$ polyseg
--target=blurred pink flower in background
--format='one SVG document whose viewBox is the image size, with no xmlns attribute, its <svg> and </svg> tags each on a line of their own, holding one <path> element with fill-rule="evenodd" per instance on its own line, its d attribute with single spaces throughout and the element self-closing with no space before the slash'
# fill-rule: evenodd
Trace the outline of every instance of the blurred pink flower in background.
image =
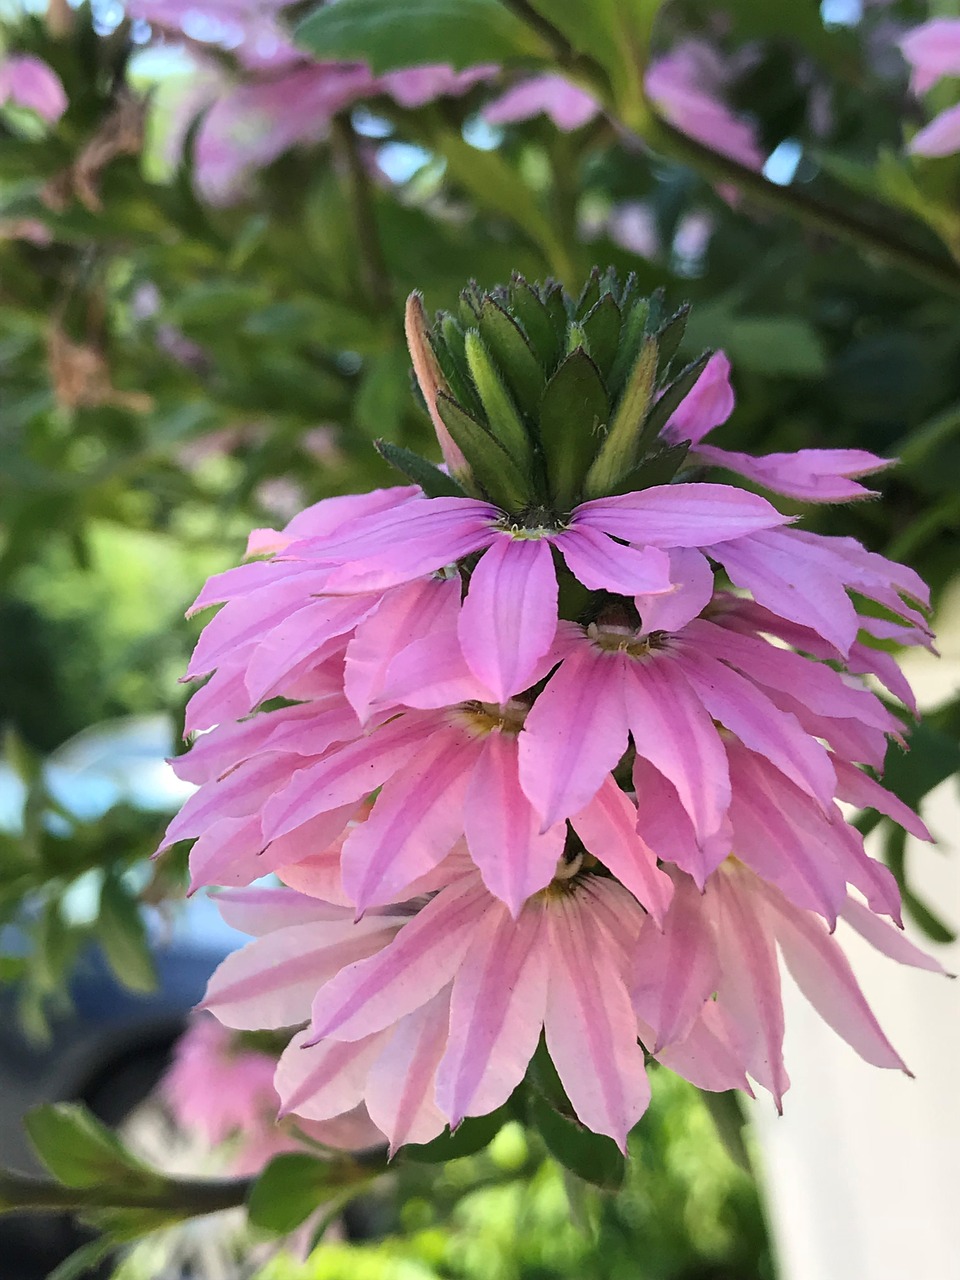
<svg viewBox="0 0 960 1280">
<path fill-rule="evenodd" d="M 13 55 L 0 59 L 0 105 L 9 103 L 32 110 L 49 123 L 58 121 L 68 106 L 67 96 L 59 76 L 42 60 L 31 55 Z"/>
<path fill-rule="evenodd" d="M 598 115 L 601 109 L 595 98 L 560 75 L 548 74 L 533 77 L 519 82 L 482 109 L 483 118 L 491 125 L 507 124 L 529 119 L 541 114 L 547 115 L 559 129 L 569 131 L 580 128 Z"/>
<path fill-rule="evenodd" d="M 960 77 L 960 18 L 937 18 L 909 31 L 899 42 L 901 51 L 912 69 L 910 87 L 915 94 L 923 95 L 938 81 L 947 76 Z M 940 157 L 960 152 L 960 103 L 938 114 L 909 141 L 908 150 L 915 154 L 928 157 Z"/>
</svg>

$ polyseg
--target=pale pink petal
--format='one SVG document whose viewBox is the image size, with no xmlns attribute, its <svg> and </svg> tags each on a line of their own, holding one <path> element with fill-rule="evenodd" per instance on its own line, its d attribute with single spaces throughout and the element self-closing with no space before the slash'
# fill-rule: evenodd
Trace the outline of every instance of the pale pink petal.
<svg viewBox="0 0 960 1280">
<path fill-rule="evenodd" d="M 941 974 L 947 973 L 939 961 L 916 946 L 908 939 L 902 930 L 893 927 L 880 918 L 871 910 L 850 896 L 840 913 L 841 918 L 877 950 L 901 964 Z"/>
<path fill-rule="evenodd" d="M 305 895 L 292 889 L 264 888 L 225 889 L 211 896 L 225 922 L 233 928 L 255 936 L 261 936 L 288 925 L 308 923 L 312 921 L 339 921 L 352 922 L 353 914 L 349 909 Z"/>
<path fill-rule="evenodd" d="M 563 822 L 557 822 L 541 832 L 541 819 L 521 788 L 518 776 L 518 749 L 516 740 L 497 729 L 486 736 L 481 753 L 472 773 L 463 804 L 463 825 L 470 853 L 491 893 L 505 903 L 514 917 L 518 916 L 527 898 L 550 883 L 565 844 L 566 828 Z"/>
<path fill-rule="evenodd" d="M 439 630 L 433 635 L 424 637 L 404 647 L 391 662 L 380 691 L 380 706 L 400 705 L 420 709 L 438 709 L 469 701 L 496 702 L 498 698 L 470 670 L 456 631 Z M 532 684 L 537 677 L 535 672 L 531 679 Z"/>
<path fill-rule="evenodd" d="M 377 952 L 389 942 L 397 926 L 373 914 L 361 921 L 315 922 L 285 927 L 258 939 L 228 956 L 212 975 L 201 1007 L 211 1010 L 226 1026 L 251 1030 L 291 1026 L 306 1021 L 317 990 L 346 965 Z"/>
<path fill-rule="evenodd" d="M 578 646 L 572 649 L 530 710 L 519 738 L 519 768 L 522 788 L 542 817 L 546 826 L 581 810 L 594 795 L 608 773 L 615 768 L 629 743 L 623 689 L 625 663 L 631 661 L 620 653 L 600 653 L 582 635 Z"/>
<path fill-rule="evenodd" d="M 458 630 L 463 652 L 471 671 L 483 685 L 491 690 L 499 703 L 528 687 L 540 659 L 549 651 L 557 629 L 557 581 L 549 542 L 542 539 L 515 539 L 505 533 L 496 537 L 473 571 L 470 586 L 460 612 Z"/>
<path fill-rule="evenodd" d="M 847 664 L 848 670 L 854 674 L 874 674 L 888 691 L 896 697 L 918 718 L 919 711 L 915 695 L 906 677 L 900 668 L 893 654 L 858 642 L 852 646 Z"/>
<path fill-rule="evenodd" d="M 314 1001 L 311 1040 L 317 1042 L 329 1036 L 345 1040 L 355 1040 L 383 1029 L 427 1002 L 449 982 L 458 969 L 483 916 L 496 905 L 475 876 L 470 875 L 443 890 L 403 927 L 391 945 L 367 960 L 346 967 L 319 991 Z"/>
<path fill-rule="evenodd" d="M 302 728 L 304 723 L 325 712 L 330 707 L 343 708 L 343 698 L 336 698 L 329 703 L 286 707 L 269 714 L 260 715 L 238 722 L 228 722 L 206 733 L 192 744 L 190 751 L 174 758 L 171 764 L 177 776 L 181 779 L 199 784 L 216 780 L 247 759 L 264 751 L 266 745 L 282 726 L 297 724 Z"/>
<path fill-rule="evenodd" d="M 592 590 L 604 590 L 627 596 L 645 593 L 652 598 L 675 593 L 670 571 L 670 558 L 660 548 L 647 546 L 640 549 L 620 544 L 588 525 L 582 525 L 553 536 L 550 540 L 561 552 L 569 569 L 582 584 Z"/>
<path fill-rule="evenodd" d="M 749 891 L 748 873 L 733 874 L 725 869 L 710 883 L 719 911 L 719 925 L 716 936 L 722 976 L 719 1001 L 723 1008 L 736 1053 L 755 1080 L 773 1094 L 778 1110 L 782 1110 L 782 1095 L 790 1085 L 782 1054 L 784 1024 L 779 971 L 774 940 L 762 899 Z"/>
<path fill-rule="evenodd" d="M 543 906 L 533 902 L 513 921 L 505 910 L 488 912 L 455 978 L 450 1005 L 450 1040 L 437 1072 L 436 1089 L 437 1103 L 454 1128 L 464 1116 L 488 1114 L 504 1103 L 521 1081 L 539 1040 L 545 1014 L 550 957 Z"/>
<path fill-rule="evenodd" d="M 281 837 L 274 839 L 263 852 L 264 872 L 273 871 L 291 887 L 326 901 L 341 904 L 349 903 L 341 883 L 339 862 L 340 850 L 348 825 L 358 812 L 359 805 L 355 802 L 324 812 Z"/>
<path fill-rule="evenodd" d="M 160 847 L 164 849 L 180 840 L 192 838 L 202 833 L 210 823 L 225 817 L 242 817 L 258 813 L 265 799 L 290 777 L 291 763 L 287 757 L 270 754 L 243 762 L 216 783 L 206 785 L 191 795 L 168 826 Z"/>
<path fill-rule="evenodd" d="M 580 128 L 594 118 L 600 111 L 600 106 L 595 98 L 560 75 L 544 74 L 523 80 L 486 105 L 481 113 L 488 124 L 497 125 L 529 119 L 540 114 L 546 114 L 558 128 L 566 132 Z"/>
<path fill-rule="evenodd" d="M 787 532 L 792 540 L 803 544 L 803 553 L 811 563 L 824 572 L 832 573 L 848 585 L 889 608 L 893 612 L 922 629 L 928 627 L 925 617 L 904 604 L 901 596 L 908 596 L 926 609 L 930 606 L 930 589 L 912 568 L 867 550 L 854 538 L 819 535 L 802 528 Z M 764 536 L 783 543 L 785 531 L 775 531 Z"/>
<path fill-rule="evenodd" d="M 570 820 L 587 849 L 634 895 L 661 927 L 673 893 L 673 885 L 669 875 L 658 869 L 656 855 L 637 833 L 637 810 L 635 805 L 619 788 L 609 774 L 589 804 Z"/>
<path fill-rule="evenodd" d="M 635 603 L 642 620 L 642 634 L 647 635 L 658 631 L 675 632 L 684 627 L 710 603 L 714 592 L 714 575 L 712 567 L 702 553 L 693 548 L 675 548 L 668 552 L 670 563 L 670 577 L 676 589 L 668 595 L 635 594 Z"/>
<path fill-rule="evenodd" d="M 426 741 L 409 766 L 387 781 L 380 792 L 368 820 L 354 828 L 342 847 L 342 878 L 344 889 L 361 912 L 373 905 L 397 900 L 408 885 L 440 863 L 464 831 L 464 797 L 471 768 L 478 752 L 475 739 L 452 728 L 437 732 Z"/>
<path fill-rule="evenodd" d="M 358 626 L 347 650 L 343 690 L 360 719 L 365 720 L 382 690 L 387 671 L 396 655 L 420 637 L 428 637 L 435 628 L 442 632 L 453 626 L 459 610 L 461 585 L 459 579 L 427 579 L 389 592 Z"/>
<path fill-rule="evenodd" d="M 805 556 L 803 547 L 772 536 L 768 532 L 705 548 L 710 556 L 721 563 L 735 585 L 752 593 L 756 601 L 788 619 L 812 627 L 845 656 L 855 640 L 858 628 L 856 613 L 841 581 L 831 574 L 826 574 Z"/>
<path fill-rule="evenodd" d="M 838 782 L 836 796 L 860 809 L 872 808 L 890 818 L 918 839 L 930 842 L 934 839 L 920 817 L 897 797 L 860 769 L 839 758 L 834 759 Z"/>
<path fill-rule="evenodd" d="M 730 781 L 723 743 L 711 719 L 680 673 L 669 662 L 655 659 L 650 661 L 634 661 L 627 667 L 624 684 L 624 693 L 630 727 L 636 751 L 672 782 L 691 821 L 699 844 L 719 831 L 730 804 Z"/>
<path fill-rule="evenodd" d="M 765 694 L 746 678 L 716 659 L 698 651 L 694 645 L 688 643 L 678 650 L 678 663 L 684 675 L 713 719 L 737 735 L 746 746 L 769 760 L 777 769 L 826 809 L 832 802 L 836 785 L 836 776 L 829 756 L 821 744 L 804 732 L 794 716 L 780 710 Z"/>
<path fill-rule="evenodd" d="M 0 105 L 8 101 L 35 112 L 50 124 L 57 122 L 67 109 L 68 99 L 62 82 L 57 74 L 46 62 L 30 54 L 16 54 L 11 56 L 0 56 Z"/>
<path fill-rule="evenodd" d="M 705 1004 L 717 989 L 719 978 L 719 964 L 710 921 L 695 885 L 687 876 L 677 872 L 675 876 L 675 893 L 661 933 L 651 928 L 643 929 L 633 956 L 631 989 L 634 1008 L 640 1018 L 653 1029 L 653 1038 L 646 1042 L 650 1052 L 659 1053 L 665 1045 L 686 1039 Z"/>
<path fill-rule="evenodd" d="M 860 891 L 866 899 L 872 912 L 887 915 L 902 929 L 902 923 L 900 890 L 895 877 L 888 867 L 867 855 L 863 837 L 856 829 L 844 821 L 838 808 L 833 815 L 833 826 L 837 844 L 843 851 L 841 862 L 843 873 L 849 884 Z"/>
<path fill-rule="evenodd" d="M 765 880 L 778 886 L 795 905 L 818 912 L 832 925 L 846 896 L 846 877 L 837 856 L 840 851 L 830 822 L 810 799 L 759 756 L 734 742 L 727 744 L 734 792 L 730 810 L 736 856 Z"/>
<path fill-rule="evenodd" d="M 345 645 L 344 638 L 363 618 L 376 601 L 368 597 L 346 598 L 332 597 L 308 602 L 267 631 L 251 651 L 248 661 L 246 683 L 252 707 L 283 692 L 285 678 L 300 673 L 310 665 L 316 665 Z"/>
<path fill-rule="evenodd" d="M 777 893 L 767 891 L 766 896 L 775 918 L 774 927 L 778 943 L 788 968 L 801 991 L 825 1021 L 867 1061 L 877 1066 L 907 1071 L 904 1063 L 885 1036 L 867 1003 L 843 952 L 822 921 L 810 913 L 793 908 Z"/>
<path fill-rule="evenodd" d="M 281 1115 L 293 1113 L 309 1120 L 326 1120 L 351 1110 L 363 1101 L 365 1084 L 370 1067 L 382 1049 L 387 1033 L 382 1032 L 354 1042 L 326 1041 L 320 1044 L 308 1044 L 309 1032 L 303 1029 L 293 1037 L 278 1061 L 274 1083 L 282 1104 Z"/>
<path fill-rule="evenodd" d="M 685 1039 L 667 1045 L 655 1055 L 660 1063 L 688 1080 L 698 1088 L 713 1092 L 739 1089 L 753 1097 L 753 1091 L 747 1079 L 741 1057 L 730 1043 L 723 1012 L 714 1001 L 707 1001 Z M 641 1039 L 645 1032 L 641 1026 Z"/>
<path fill-rule="evenodd" d="M 333 752 L 316 764 L 305 767 L 267 802 L 263 816 L 265 832 L 271 840 L 285 834 L 320 814 L 360 799 L 377 789 L 412 757 L 434 728 L 434 722 L 412 713 L 376 728 L 365 737 Z"/>
<path fill-rule="evenodd" d="M 259 813 L 235 817 L 226 816 L 213 821 L 205 827 L 191 849 L 189 857 L 190 889 L 191 894 L 204 885 L 240 886 L 249 884 L 268 872 L 269 868 L 261 868 L 259 858 L 265 845 Z"/>
<path fill-rule="evenodd" d="M 670 443 L 690 442 L 696 446 L 706 434 L 729 418 L 736 403 L 730 380 L 730 362 L 723 351 L 717 351 L 710 358 L 693 387 L 668 420 L 660 435 Z"/>
<path fill-rule="evenodd" d="M 643 840 L 661 860 L 670 861 L 691 876 L 701 890 L 709 876 L 732 851 L 732 831 L 729 820 L 725 819 L 717 833 L 698 843 L 691 820 L 673 784 L 641 756 L 636 755 L 633 768 L 633 780 L 637 803 L 637 829 Z"/>
<path fill-rule="evenodd" d="M 602 931 L 591 920 L 575 893 L 553 897 L 546 912 L 551 944 L 550 968 L 545 1026 L 547 1048 L 575 1112 L 584 1125 L 592 1131 L 608 1135 L 625 1151 L 627 1134 L 646 1109 L 651 1091 L 644 1069 L 643 1054 L 637 1042 L 636 1021 L 616 953 Z"/>
<path fill-rule="evenodd" d="M 426 1143 L 444 1131 L 446 1120 L 435 1100 L 435 1073 L 448 1041 L 450 996 L 448 990 L 442 990 L 424 1005 L 402 1018 L 370 1069 L 365 1086 L 366 1103 L 372 1119 L 389 1139 L 391 1156 L 406 1143 Z"/>
<path fill-rule="evenodd" d="M 942 112 L 911 138 L 906 149 L 913 154 L 933 158 L 952 155 L 960 151 L 960 103 Z"/>
<path fill-rule="evenodd" d="M 298 580 L 301 586 L 304 600 L 324 591 L 329 573 L 328 567 L 319 568 L 309 563 L 299 564 L 276 561 L 261 561 L 233 567 L 210 577 L 193 603 L 186 612 L 187 618 L 210 606 L 251 596 L 282 581 Z"/>
<path fill-rule="evenodd" d="M 911 88 L 915 94 L 923 94 L 942 77 L 960 75 L 960 18 L 942 17 L 928 21 L 908 30 L 898 41 L 901 52 L 913 69 Z"/>
<path fill-rule="evenodd" d="M 241 658 L 224 664 L 191 697 L 186 708 L 184 724 L 184 736 L 211 729 L 216 726 L 247 715 L 251 709 L 244 678 L 245 666 Z"/>
<path fill-rule="evenodd" d="M 705 547 L 789 523 L 793 518 L 781 515 L 766 499 L 729 486 L 704 483 L 685 483 L 652 487 L 642 491 L 592 500 L 577 506 L 571 519 L 571 528 L 593 528 L 629 542 L 663 548 L 686 547 Z"/>
<path fill-rule="evenodd" d="M 869 474 L 893 465 L 894 460 L 881 458 L 862 450 L 827 450 L 805 449 L 792 453 L 776 453 L 757 457 L 739 452 L 732 452 L 709 446 L 700 446 L 695 451 L 695 460 L 729 470 L 776 493 L 804 502 L 842 502 L 874 496 L 874 492 L 857 483 L 852 477 Z"/>
</svg>

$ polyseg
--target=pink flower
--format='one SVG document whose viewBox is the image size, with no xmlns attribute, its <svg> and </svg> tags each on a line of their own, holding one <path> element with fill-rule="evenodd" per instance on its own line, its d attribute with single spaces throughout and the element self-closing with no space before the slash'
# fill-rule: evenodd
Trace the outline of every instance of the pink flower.
<svg viewBox="0 0 960 1280">
<path fill-rule="evenodd" d="M 939 17 L 910 30 L 900 41 L 901 50 L 912 69 L 910 85 L 912 91 L 918 95 L 926 93 L 937 81 L 946 76 L 960 76 L 960 19 Z M 960 104 L 947 109 L 936 116 L 909 141 L 908 150 L 915 154 L 930 157 L 939 157 L 953 154 L 960 150 Z"/>
<path fill-rule="evenodd" d="M 758 144 L 754 126 L 730 110 L 718 96 L 722 88 L 723 70 L 712 50 L 691 40 L 650 64 L 645 81 L 646 92 L 670 123 L 686 134 L 751 169 L 761 169 L 765 157 Z"/>
<path fill-rule="evenodd" d="M 724 352 L 717 352 L 711 358 L 691 391 L 671 417 L 661 435 L 670 443 L 691 442 L 691 457 L 703 463 L 722 467 L 779 494 L 807 502 L 839 502 L 877 495 L 855 482 L 855 478 L 882 470 L 892 465 L 895 460 L 883 459 L 863 450 L 813 449 L 757 457 L 701 444 L 702 440 L 711 430 L 725 422 L 733 411 L 734 398 L 730 380 L 730 364 Z"/>
<path fill-rule="evenodd" d="M 498 67 L 490 65 L 480 65 L 457 72 L 447 65 L 425 65 L 387 73 L 381 79 L 382 88 L 401 106 L 411 109 L 421 107 L 440 97 L 461 96 L 476 84 L 497 74 Z"/>
<path fill-rule="evenodd" d="M 0 105 L 8 102 L 32 110 L 49 123 L 57 122 L 68 107 L 67 96 L 59 76 L 42 60 L 31 55 L 12 55 L 0 61 Z"/>
<path fill-rule="evenodd" d="M 484 119 L 491 125 L 507 124 L 529 119 L 540 114 L 546 114 L 559 129 L 569 132 L 586 125 L 599 114 L 601 107 L 594 97 L 559 75 L 546 73 L 520 82 L 485 107 L 482 112 Z"/>
<path fill-rule="evenodd" d="M 203 1013 L 193 1018 L 174 1047 L 172 1062 L 158 1088 L 178 1126 L 196 1133 L 212 1148 L 231 1145 L 231 1166 L 237 1175 L 257 1173 L 274 1155 L 303 1148 L 292 1125 L 277 1124 L 279 1100 L 274 1084 L 276 1057 L 241 1045 L 219 1021 Z M 308 1121 L 299 1127 L 311 1140 L 347 1150 L 379 1145 L 383 1137 L 360 1108 L 325 1125 Z"/>
</svg>

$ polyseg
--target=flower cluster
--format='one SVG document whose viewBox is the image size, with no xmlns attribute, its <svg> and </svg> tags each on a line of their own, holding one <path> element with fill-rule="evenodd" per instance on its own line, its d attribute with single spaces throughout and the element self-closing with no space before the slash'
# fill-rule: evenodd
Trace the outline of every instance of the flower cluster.
<svg viewBox="0 0 960 1280">
<path fill-rule="evenodd" d="M 829 502 L 866 496 L 857 479 L 888 464 L 862 451 L 812 450 L 754 458 L 702 443 L 733 409 L 724 356 L 677 368 L 685 312 L 665 317 L 661 301 L 595 272 L 579 299 L 520 280 L 484 296 L 473 289 L 429 331 L 416 297 L 407 311 L 412 361 L 447 464 L 441 470 L 390 444 L 380 448 L 416 484 L 317 503 L 279 532 L 261 529 L 250 538 L 253 561 L 210 579 L 193 607 L 223 606 L 200 637 L 186 678 L 206 681 L 187 706 L 187 733 L 200 735 L 174 767 L 198 788 L 168 829 L 165 845 L 190 838 L 192 885 L 242 886 L 221 895 L 222 908 L 256 940 L 222 963 L 204 1003 L 230 1028 L 296 1028 L 275 1080 L 286 1111 L 319 1122 L 364 1105 L 394 1149 L 498 1108 L 519 1088 L 542 1037 L 572 1109 L 584 1126 L 621 1144 L 647 1105 L 646 1054 L 707 1089 L 786 1090 L 777 948 L 819 1013 L 871 1063 L 904 1068 L 867 1005 L 833 932 L 839 917 L 900 962 L 938 969 L 882 917 L 899 922 L 899 893 L 890 871 L 870 858 L 838 806 L 872 807 L 927 840 L 923 822 L 873 777 L 915 705 L 885 642 L 930 644 L 922 580 L 850 539 L 807 533 L 760 494 L 698 476 L 716 466 L 789 498 Z M 898 715 L 870 687 L 877 681 L 905 706 Z M 275 872 L 285 889 L 241 888 Z"/>
</svg>

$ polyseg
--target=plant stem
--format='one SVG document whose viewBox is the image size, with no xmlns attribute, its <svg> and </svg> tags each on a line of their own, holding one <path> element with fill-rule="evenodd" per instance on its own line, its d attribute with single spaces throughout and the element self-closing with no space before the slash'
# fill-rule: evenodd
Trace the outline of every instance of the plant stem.
<svg viewBox="0 0 960 1280">
<path fill-rule="evenodd" d="M 359 151 L 356 134 L 348 116 L 341 114 L 334 117 L 331 127 L 332 142 L 346 173 L 350 200 L 360 252 L 360 264 L 364 286 L 370 301 L 379 313 L 389 312 L 392 302 L 390 275 L 383 252 L 378 230 L 370 180 Z"/>
<path fill-rule="evenodd" d="M 4 1170 L 0 1172 L 0 1213 L 12 1211 L 88 1211 L 92 1209 L 122 1209 L 167 1210 L 187 1216 L 198 1216 L 237 1207 L 244 1203 L 254 1180 L 247 1178 L 217 1180 L 165 1179 L 155 1188 L 131 1187 L 128 1191 L 113 1185 L 108 1188 L 87 1187 L 72 1188 L 53 1181 L 25 1176 Z"/>
<path fill-rule="evenodd" d="M 935 289 L 960 295 L 960 266 L 950 258 L 907 244 L 893 233 L 871 224 L 842 208 L 826 204 L 797 185 L 782 186 L 771 182 L 760 173 L 716 152 L 683 132 L 655 114 L 644 139 L 656 150 L 695 169 L 712 181 L 731 183 L 748 195 L 773 209 L 793 216 L 802 223 L 874 256 L 888 266 L 902 269 Z"/>
</svg>

